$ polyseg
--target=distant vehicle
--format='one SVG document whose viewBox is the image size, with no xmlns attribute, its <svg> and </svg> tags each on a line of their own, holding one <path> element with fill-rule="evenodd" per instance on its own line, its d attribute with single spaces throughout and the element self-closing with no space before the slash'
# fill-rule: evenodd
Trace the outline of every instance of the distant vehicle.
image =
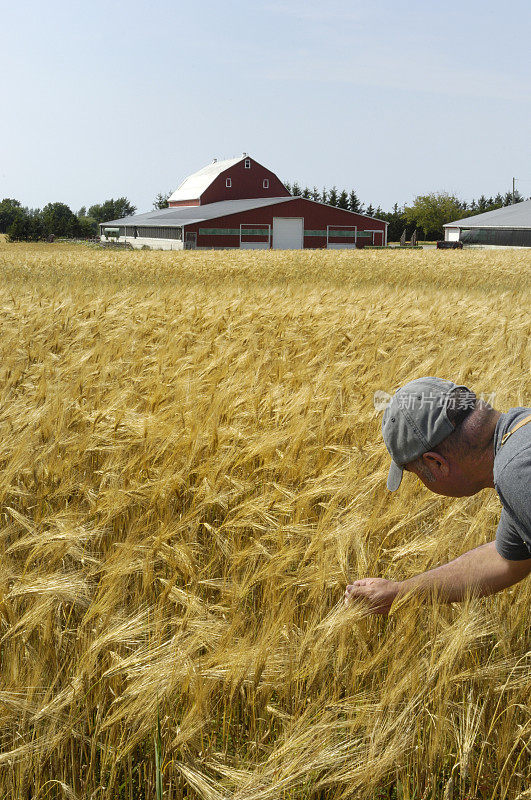
<svg viewBox="0 0 531 800">
<path fill-rule="evenodd" d="M 463 242 L 459 241 L 454 241 L 438 240 L 436 244 L 437 249 L 463 249 Z"/>
</svg>

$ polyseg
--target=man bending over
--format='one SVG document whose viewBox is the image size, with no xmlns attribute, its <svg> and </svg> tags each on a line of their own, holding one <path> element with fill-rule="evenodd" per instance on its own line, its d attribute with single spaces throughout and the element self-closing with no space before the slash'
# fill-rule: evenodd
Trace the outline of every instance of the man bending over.
<svg viewBox="0 0 531 800">
<path fill-rule="evenodd" d="M 410 382 L 397 391 L 385 411 L 382 426 L 383 438 L 392 460 L 387 482 L 389 491 L 398 490 L 404 470 L 414 473 L 432 492 L 451 497 L 470 496 L 486 488 L 495 488 L 503 505 L 495 540 L 465 553 L 453 561 L 404 581 L 369 578 L 359 580 L 348 586 L 345 593 L 345 605 L 356 597 L 365 602 L 370 612 L 387 615 L 395 598 L 411 593 L 435 596 L 446 602 L 459 601 L 470 595 L 483 596 L 495 593 L 520 581 L 531 573 L 531 408 L 514 408 L 503 414 L 480 400 L 467 388 L 439 378 L 425 377 Z"/>
</svg>

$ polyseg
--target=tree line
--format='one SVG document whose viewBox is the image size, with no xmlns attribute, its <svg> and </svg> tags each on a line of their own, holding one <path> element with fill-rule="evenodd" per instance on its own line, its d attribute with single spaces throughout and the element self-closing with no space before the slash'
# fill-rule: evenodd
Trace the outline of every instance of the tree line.
<svg viewBox="0 0 531 800">
<path fill-rule="evenodd" d="M 388 241 L 398 241 L 405 230 L 409 240 L 416 229 L 421 237 L 427 240 L 440 239 L 444 237 L 443 225 L 449 222 L 491 211 L 526 199 L 516 190 L 513 198 L 512 192 L 487 197 L 483 194 L 476 200 L 464 201 L 452 194 L 444 192 L 434 192 L 416 197 L 411 205 L 399 206 L 396 202 L 391 211 L 385 211 L 379 206 L 375 208 L 371 203 L 365 207 L 354 190 L 338 189 L 335 185 L 330 189 L 324 188 L 320 191 L 315 186 L 311 189 L 307 186 L 302 187 L 297 181 L 291 182 L 287 181 L 283 183 L 293 196 L 298 196 L 376 218 L 388 222 Z"/>
<path fill-rule="evenodd" d="M 284 184 L 291 194 L 382 220 L 388 223 L 388 241 L 398 241 L 405 230 L 408 240 L 416 230 L 419 238 L 431 240 L 443 238 L 443 227 L 445 223 L 493 210 L 524 200 L 517 190 L 513 198 L 512 192 L 488 197 L 484 195 L 469 202 L 461 200 L 454 195 L 443 192 L 436 192 L 417 196 L 411 205 L 394 205 L 391 211 L 384 211 L 380 206 L 364 205 L 360 200 L 355 190 L 339 189 L 335 186 L 319 190 L 288 181 Z M 132 215 L 138 210 L 125 196 L 88 207 L 83 206 L 76 214 L 64 203 L 49 203 L 42 209 L 25 208 L 18 200 L 7 198 L 0 201 L 0 233 L 7 233 L 10 241 L 34 241 L 45 240 L 51 237 L 88 239 L 98 236 L 98 224 Z M 159 193 L 152 204 L 155 209 L 167 208 L 169 193 Z"/>
<path fill-rule="evenodd" d="M 98 235 L 98 227 L 100 223 L 134 214 L 137 208 L 124 197 L 107 200 L 100 204 L 91 205 L 88 209 L 83 206 L 76 214 L 66 204 L 59 202 L 49 203 L 41 209 L 31 209 L 23 206 L 17 199 L 5 198 L 0 202 L 0 233 L 7 233 L 9 241 L 41 241 L 52 237 L 89 239 Z"/>
</svg>

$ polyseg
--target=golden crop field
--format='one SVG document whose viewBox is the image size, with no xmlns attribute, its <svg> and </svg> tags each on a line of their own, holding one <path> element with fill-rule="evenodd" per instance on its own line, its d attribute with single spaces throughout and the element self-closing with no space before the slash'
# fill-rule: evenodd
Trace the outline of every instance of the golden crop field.
<svg viewBox="0 0 531 800">
<path fill-rule="evenodd" d="M 344 585 L 366 575 L 406 578 L 494 538 L 500 506 L 493 490 L 465 499 L 440 498 L 408 474 L 395 495 L 384 487 L 389 462 L 372 396 L 425 374 L 451 378 L 491 397 L 499 410 L 531 403 L 531 251 L 116 252 L 65 245 L 1 244 L 0 249 L 0 504 L 0 798 L 271 800 L 291 799 L 512 800 L 531 798 L 531 579 L 490 598 L 448 606 L 409 600 L 385 618 L 368 616 L 360 605 L 343 609 Z"/>
</svg>

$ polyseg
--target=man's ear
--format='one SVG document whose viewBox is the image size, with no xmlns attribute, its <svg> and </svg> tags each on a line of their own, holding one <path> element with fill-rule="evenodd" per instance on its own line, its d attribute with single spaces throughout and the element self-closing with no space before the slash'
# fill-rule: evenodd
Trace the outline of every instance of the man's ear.
<svg viewBox="0 0 531 800">
<path fill-rule="evenodd" d="M 450 471 L 450 466 L 448 462 L 443 456 L 438 453 L 430 450 L 422 455 L 422 459 L 429 470 L 436 475 L 442 475 L 443 477 L 447 477 Z"/>
</svg>

